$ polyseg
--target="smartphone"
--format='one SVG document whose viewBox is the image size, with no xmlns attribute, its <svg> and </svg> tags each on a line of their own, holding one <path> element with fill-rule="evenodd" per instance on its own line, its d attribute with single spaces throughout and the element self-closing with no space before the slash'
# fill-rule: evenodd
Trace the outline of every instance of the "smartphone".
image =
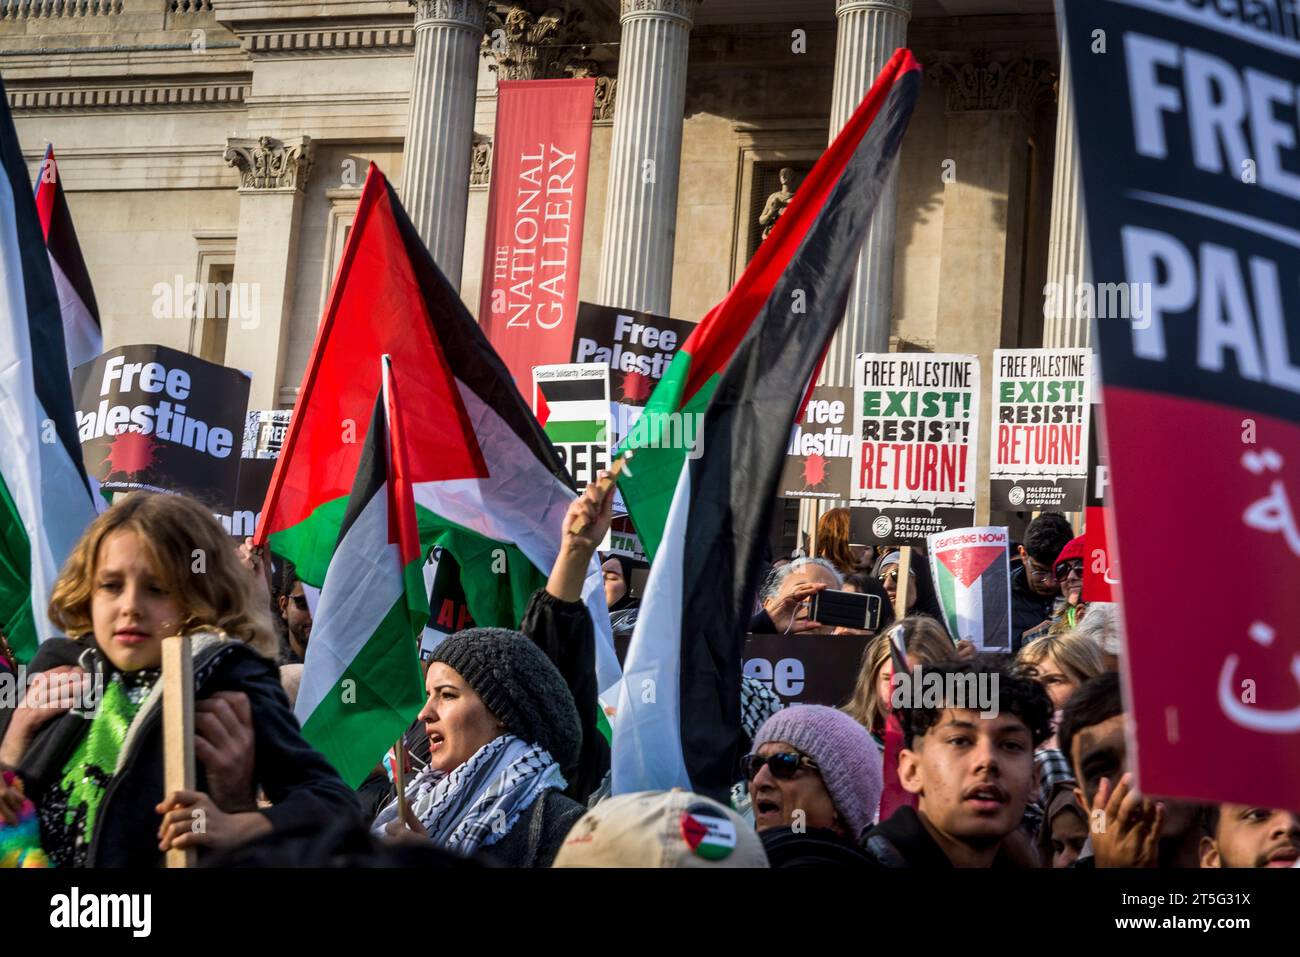
<svg viewBox="0 0 1300 957">
<path fill-rule="evenodd" d="M 879 630 L 882 602 L 878 595 L 834 590 L 817 591 L 812 597 L 809 618 L 824 625 L 848 627 L 873 631 Z"/>
</svg>

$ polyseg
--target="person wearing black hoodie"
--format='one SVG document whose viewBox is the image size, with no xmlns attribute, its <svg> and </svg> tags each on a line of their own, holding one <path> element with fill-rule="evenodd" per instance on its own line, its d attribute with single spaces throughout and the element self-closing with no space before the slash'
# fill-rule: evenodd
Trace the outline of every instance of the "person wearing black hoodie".
<svg viewBox="0 0 1300 957">
<path fill-rule="evenodd" d="M 1063 516 L 1053 513 L 1043 513 L 1031 521 L 1025 532 L 1024 542 L 1016 548 L 1020 564 L 1013 564 L 1010 581 L 1012 612 L 1012 654 L 1018 653 L 1024 633 L 1038 626 L 1051 617 L 1060 589 L 1053 571 L 1053 565 L 1058 555 L 1074 536 L 1073 530 Z"/>
<path fill-rule="evenodd" d="M 630 557 L 622 554 L 610 554 L 604 558 L 601 566 L 603 575 L 607 606 L 610 614 L 612 631 L 616 635 L 630 635 L 635 626 L 640 601 L 632 595 L 631 574 L 638 563 Z"/>
</svg>

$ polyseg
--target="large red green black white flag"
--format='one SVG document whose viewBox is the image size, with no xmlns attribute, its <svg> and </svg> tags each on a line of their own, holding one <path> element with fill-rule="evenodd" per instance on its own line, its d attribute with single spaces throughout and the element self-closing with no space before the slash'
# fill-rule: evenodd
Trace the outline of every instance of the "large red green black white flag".
<svg viewBox="0 0 1300 957">
<path fill-rule="evenodd" d="M 801 187 L 730 293 L 712 310 L 685 341 L 620 449 L 633 451 L 618 484 L 653 566 L 629 650 L 613 730 L 613 789 L 617 793 L 682 786 L 725 800 L 734 776 L 740 740 L 740 656 L 787 444 L 816 370 L 843 315 L 862 242 L 891 171 L 920 87 L 920 68 L 908 50 L 899 49 Z"/>
<path fill-rule="evenodd" d="M 410 471 L 422 548 L 442 547 L 456 559 L 471 617 L 477 624 L 518 628 L 531 593 L 543 585 L 560 547 L 562 519 L 575 494 L 556 452 L 490 344 L 434 262 L 383 174 L 372 163 L 264 507 L 258 539 L 294 563 L 303 582 L 320 588 L 333 558 L 379 381 L 380 355 L 392 355 L 394 380 L 403 398 Z M 597 676 L 602 692 L 617 684 L 620 673 L 613 646 L 599 565 L 593 558 L 582 593 L 596 629 Z"/>
<path fill-rule="evenodd" d="M 381 392 L 377 395 L 356 476 L 333 555 L 314 613 L 318 623 L 307 650 L 295 711 L 306 739 L 332 763 L 349 786 L 358 787 L 418 714 L 424 700 L 417 643 L 430 614 L 422 570 L 422 554 L 406 449 L 407 439 L 388 356 L 383 359 Z"/>
<path fill-rule="evenodd" d="M 47 607 L 56 575 L 96 509 L 91 482 L 85 471 L 77 432 L 59 296 L 29 174 L 0 82 L 0 627 L 19 659 L 26 662 L 35 654 L 39 640 L 58 634 L 47 618 Z"/>
</svg>

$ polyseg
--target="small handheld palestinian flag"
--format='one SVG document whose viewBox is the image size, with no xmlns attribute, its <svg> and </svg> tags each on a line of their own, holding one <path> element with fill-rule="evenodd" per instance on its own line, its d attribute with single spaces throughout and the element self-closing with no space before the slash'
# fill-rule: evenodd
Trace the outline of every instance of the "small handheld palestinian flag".
<svg viewBox="0 0 1300 957">
<path fill-rule="evenodd" d="M 809 175 L 728 296 L 708 314 L 680 349 L 621 448 L 636 451 L 619 480 L 625 501 L 653 564 L 625 665 L 613 737 L 613 793 L 682 787 L 725 802 L 735 778 L 742 735 L 740 724 L 741 655 L 790 432 L 809 393 L 809 385 L 844 312 L 860 250 L 918 94 L 921 69 L 907 50 L 898 50 L 845 127 Z"/>
<path fill-rule="evenodd" d="M 422 573 L 422 556 L 401 415 L 389 357 L 384 356 L 382 380 L 336 546 L 316 608 L 317 625 L 309 642 L 295 711 L 307 741 L 329 759 L 350 787 L 358 787 L 418 713 L 424 701 L 417 642 L 430 613 Z"/>
<path fill-rule="evenodd" d="M 1006 527 L 980 527 L 952 530 L 927 536 L 927 547 L 931 570 L 946 627 L 954 641 L 969 640 L 981 651 L 1011 652 L 1011 637 L 1009 535 Z"/>
</svg>

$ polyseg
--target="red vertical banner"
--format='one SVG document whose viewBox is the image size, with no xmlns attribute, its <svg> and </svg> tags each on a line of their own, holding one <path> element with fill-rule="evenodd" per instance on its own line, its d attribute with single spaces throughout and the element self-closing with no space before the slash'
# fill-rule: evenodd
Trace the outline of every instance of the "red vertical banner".
<svg viewBox="0 0 1300 957">
<path fill-rule="evenodd" d="M 508 81 L 499 82 L 495 139 L 479 315 L 480 324 L 522 391 L 531 390 L 531 366 L 568 362 L 576 322 L 595 79 L 568 80 Z"/>
</svg>

